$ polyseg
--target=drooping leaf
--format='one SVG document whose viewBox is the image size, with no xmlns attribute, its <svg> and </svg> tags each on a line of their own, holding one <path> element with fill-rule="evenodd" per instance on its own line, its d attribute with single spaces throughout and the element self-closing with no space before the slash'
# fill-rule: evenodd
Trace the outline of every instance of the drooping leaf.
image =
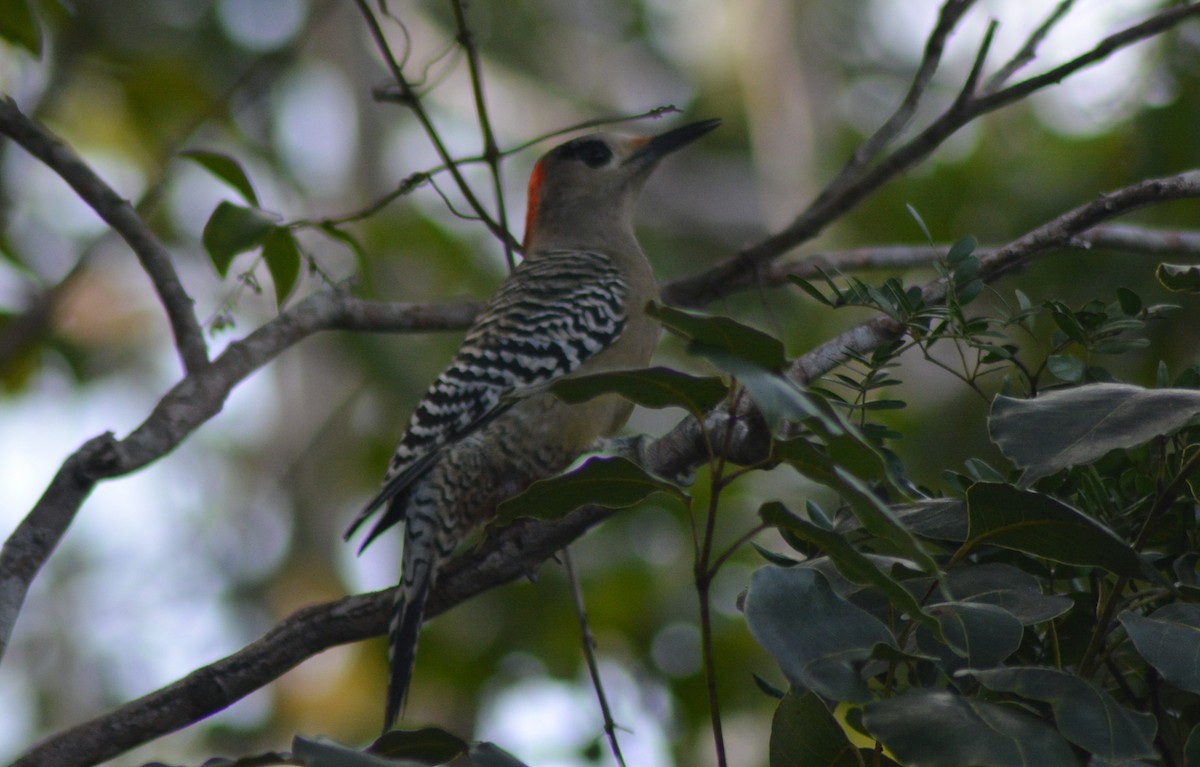
<svg viewBox="0 0 1200 767">
<path fill-rule="evenodd" d="M 1124 612 L 1118 617 L 1140 655 L 1157 670 L 1169 682 L 1177 687 L 1195 693 L 1200 693 L 1200 653 L 1196 652 L 1200 645 L 1200 605 L 1189 603 L 1173 603 L 1160 608 L 1150 615 L 1144 616 L 1131 612 Z"/>
<path fill-rule="evenodd" d="M 416 760 L 386 758 L 355 750 L 324 738 L 309 739 L 298 735 L 293 740 L 292 749 L 296 756 L 302 759 L 307 767 L 428 767 L 430 763 Z"/>
<path fill-rule="evenodd" d="M 780 701 L 772 720 L 769 745 L 769 767 L 861 767 L 855 748 L 850 742 L 842 728 L 823 702 L 811 692 L 798 692 L 792 689 Z"/>
<path fill-rule="evenodd" d="M 259 206 L 259 200 L 247 175 L 238 162 L 228 155 L 218 152 L 207 150 L 196 149 L 181 152 L 180 156 L 185 159 L 191 160 L 234 189 L 246 202 L 255 207 Z"/>
<path fill-rule="evenodd" d="M 31 0 L 0 0 L 0 38 L 27 50 L 37 58 L 41 58 L 42 48 L 42 38 L 40 26 L 34 13 Z"/>
<path fill-rule="evenodd" d="M 499 506 L 495 524 L 503 525 L 523 516 L 546 520 L 560 519 L 571 511 L 586 505 L 595 505 L 615 509 L 631 506 L 655 493 L 665 493 L 687 503 L 688 497 L 676 486 L 654 477 L 626 458 L 592 456 L 579 467 L 554 477 L 534 482 L 522 493 L 504 501 Z"/>
<path fill-rule="evenodd" d="M 526 764 L 491 742 L 479 742 L 471 745 L 469 755 L 471 761 L 475 767 L 527 767 Z"/>
<path fill-rule="evenodd" d="M 275 229 L 275 224 L 260 211 L 222 201 L 213 212 L 203 230 L 202 242 L 220 276 L 225 277 L 234 256 L 260 246 L 269 233 Z"/>
<path fill-rule="evenodd" d="M 1047 367 L 1053 375 L 1064 381 L 1075 383 L 1082 381 L 1086 370 L 1086 363 L 1081 359 L 1069 354 L 1058 354 L 1050 356 L 1047 360 Z"/>
<path fill-rule="evenodd" d="M 815 397 L 802 390 L 779 373 L 744 358 L 725 349 L 694 341 L 689 348 L 690 352 L 704 357 L 720 368 L 736 378 L 746 389 L 774 432 L 780 435 L 786 422 L 814 421 L 820 426 L 822 433 L 840 436 L 845 431 L 838 417 L 828 408 L 822 408 Z"/>
<path fill-rule="evenodd" d="M 949 250 L 946 256 L 946 261 L 951 267 L 956 267 L 974 253 L 978 244 L 977 239 L 971 235 L 967 235 L 954 243 Z"/>
<path fill-rule="evenodd" d="M 659 320 L 670 330 L 697 343 L 723 350 L 768 370 L 779 371 L 786 363 L 784 348 L 779 340 L 761 331 L 727 317 L 704 315 L 653 303 L 646 309 L 649 315 Z"/>
<path fill-rule="evenodd" d="M 1071 742 L 1107 760 L 1114 762 L 1156 756 L 1154 738 L 1157 726 L 1153 715 L 1133 711 L 1122 706 L 1109 694 L 1092 683 L 1076 675 L 1053 669 L 1024 667 L 966 671 L 990 690 L 1014 693 L 1032 700 L 1044 701 L 1052 706 L 1059 731 Z"/>
<path fill-rule="evenodd" d="M 795 535 L 816 545 L 824 552 L 846 578 L 858 584 L 875 586 L 886 595 L 890 603 L 901 613 L 913 619 L 927 623 L 936 631 L 937 625 L 933 618 L 924 612 L 914 596 L 904 586 L 882 570 L 864 554 L 856 549 L 845 536 L 827 528 L 823 528 L 794 514 L 780 502 L 769 502 L 760 507 L 759 514 L 764 522 L 790 531 Z"/>
<path fill-rule="evenodd" d="M 963 542 L 967 536 L 966 503 L 960 499 L 954 498 L 931 498 L 891 507 L 898 521 L 915 535 L 935 540 L 955 542 Z"/>
<path fill-rule="evenodd" d="M 895 641 L 886 626 L 868 613 L 837 596 L 821 574 L 809 568 L 784 568 L 765 566 L 754 573 L 745 601 L 745 615 L 752 634 L 777 662 L 792 684 L 830 698 L 855 702 L 865 702 L 872 697 L 857 667 L 870 656 L 878 643 L 895 647 Z"/>
<path fill-rule="evenodd" d="M 1025 471 L 1022 483 L 1027 484 L 1063 468 L 1092 462 L 1114 449 L 1135 447 L 1159 436 L 1175 433 L 1200 411 L 1200 391 L 1181 389 L 1148 389 L 1122 384 L 1098 383 L 1047 393 L 1029 401 L 1000 395 L 994 399 L 989 420 L 989 433 L 1004 455 Z"/>
<path fill-rule="evenodd" d="M 1176 292 L 1183 292 L 1196 293 L 1200 292 L 1200 266 L 1193 264 L 1174 264 L 1160 263 L 1155 269 L 1155 276 L 1164 287 Z"/>
<path fill-rule="evenodd" d="M 786 462 L 802 474 L 837 491 L 845 498 L 854 514 L 868 532 L 893 544 L 905 555 L 911 558 L 918 568 L 927 573 L 938 573 L 937 565 L 909 530 L 902 525 L 888 506 L 863 481 L 847 472 L 814 444 L 803 438 L 776 443 L 774 456 Z"/>
<path fill-rule="evenodd" d="M 451 733 L 436 727 L 426 727 L 413 730 L 393 730 L 384 734 L 367 748 L 368 752 L 382 756 L 406 758 L 423 763 L 434 764 L 443 764 L 466 752 L 469 747 L 468 743 Z"/>
<path fill-rule="evenodd" d="M 283 227 L 273 227 L 262 243 L 263 257 L 274 284 L 277 306 L 281 307 L 294 288 L 300 273 L 302 259 L 296 240 L 290 231 Z"/>
<path fill-rule="evenodd" d="M 1001 563 L 985 563 L 956 567 L 948 571 L 942 582 L 943 589 L 961 602 L 993 605 L 1009 613 L 1023 625 L 1028 626 L 1050 620 L 1070 610 L 1074 603 L 1067 597 L 1043 593 L 1039 581 L 1031 575 L 1013 566 Z"/>
<path fill-rule="evenodd" d="M 923 651 L 941 658 L 946 669 L 952 672 L 964 667 L 989 668 L 995 667 L 1017 650 L 1022 639 L 1023 629 L 1018 620 L 1000 608 L 987 604 L 960 602 L 944 602 L 927 607 L 927 612 L 937 619 L 950 652 L 932 642 L 923 628 L 918 631 L 918 645 Z"/>
<path fill-rule="evenodd" d="M 982 767 L 1077 767 L 1078 763 L 1070 746 L 1052 727 L 1035 718 L 1008 707 L 934 690 L 912 690 L 897 697 L 867 705 L 863 720 L 868 731 L 886 745 L 903 764 L 924 767 L 962 767 L 967 764 Z"/>
<path fill-rule="evenodd" d="M 728 395 L 728 388 L 720 378 L 691 376 L 665 367 L 654 367 L 640 370 L 613 371 L 560 379 L 550 386 L 551 392 L 568 403 L 579 403 L 607 393 L 615 393 L 639 405 L 652 408 L 681 407 L 698 417 L 709 411 Z"/>
<path fill-rule="evenodd" d="M 968 489 L 968 547 L 986 544 L 1004 547 L 1067 564 L 1101 567 L 1116 574 L 1144 578 L 1144 569 L 1135 551 L 1110 529 L 1079 511 L 1049 496 L 1005 484 L 980 482 Z"/>
</svg>

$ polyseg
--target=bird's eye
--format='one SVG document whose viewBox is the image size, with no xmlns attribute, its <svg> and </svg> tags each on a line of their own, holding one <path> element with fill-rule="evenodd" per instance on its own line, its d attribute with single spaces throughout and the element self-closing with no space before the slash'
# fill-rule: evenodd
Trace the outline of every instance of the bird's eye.
<svg viewBox="0 0 1200 767">
<path fill-rule="evenodd" d="M 590 168 L 598 168 L 608 163 L 613 157 L 612 150 L 602 141 L 594 139 L 589 139 L 568 145 L 569 151 L 565 154 L 578 158 Z"/>
</svg>

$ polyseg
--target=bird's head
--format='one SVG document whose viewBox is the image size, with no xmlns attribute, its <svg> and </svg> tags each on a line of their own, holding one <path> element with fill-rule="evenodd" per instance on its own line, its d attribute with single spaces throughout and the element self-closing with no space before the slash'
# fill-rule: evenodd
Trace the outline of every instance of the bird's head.
<svg viewBox="0 0 1200 767">
<path fill-rule="evenodd" d="M 632 203 L 651 172 L 663 157 L 691 143 L 720 125 L 720 119 L 711 119 L 682 126 L 655 136 L 632 136 L 609 133 L 594 133 L 571 140 L 551 150 L 538 160 L 531 175 L 525 235 L 526 251 L 545 235 L 553 236 L 558 241 L 575 233 L 560 230 L 601 226 L 631 231 Z"/>
</svg>

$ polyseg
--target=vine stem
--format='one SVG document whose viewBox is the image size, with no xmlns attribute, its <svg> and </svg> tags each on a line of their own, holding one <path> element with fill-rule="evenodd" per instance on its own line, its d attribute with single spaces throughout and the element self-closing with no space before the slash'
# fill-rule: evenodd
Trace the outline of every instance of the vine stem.
<svg viewBox="0 0 1200 767">
<path fill-rule="evenodd" d="M 621 767 L 626 766 L 619 744 L 616 733 L 618 726 L 615 722 L 604 689 L 595 655 L 596 642 L 588 620 L 580 581 L 572 560 L 569 547 L 561 550 L 562 561 L 570 583 L 575 607 L 580 627 L 584 655 L 603 718 L 603 728 L 615 759 Z"/>
</svg>

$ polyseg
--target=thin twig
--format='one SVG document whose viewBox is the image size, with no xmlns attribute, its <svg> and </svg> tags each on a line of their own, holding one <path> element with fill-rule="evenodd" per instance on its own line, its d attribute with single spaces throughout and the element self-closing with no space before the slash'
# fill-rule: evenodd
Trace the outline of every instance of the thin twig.
<svg viewBox="0 0 1200 767">
<path fill-rule="evenodd" d="M 56 173 L 129 245 L 149 277 L 167 314 L 183 369 L 188 372 L 196 372 L 208 365 L 208 352 L 203 333 L 194 312 L 194 302 L 183 287 L 166 248 L 137 214 L 127 200 L 121 197 L 82 160 L 69 146 L 22 112 L 11 98 L 0 96 L 0 134 L 7 136 Z"/>
<path fill-rule="evenodd" d="M 483 155 L 491 173 L 497 210 L 498 223 L 507 232 L 508 225 L 500 164 L 501 153 L 497 144 L 492 127 L 484 90 L 482 70 L 479 53 L 474 41 L 474 36 L 467 22 L 463 0 L 451 0 L 458 31 L 458 41 L 466 53 L 477 116 L 483 140 Z M 506 260 L 511 270 L 517 266 L 511 241 L 505 238 L 504 243 Z"/>
<path fill-rule="evenodd" d="M 983 93 L 993 93 L 1001 87 L 1018 71 L 1036 58 L 1038 48 L 1052 30 L 1067 14 L 1074 4 L 1075 0 L 1062 0 L 1042 23 L 1030 35 L 1015 55 L 990 77 L 983 89 Z"/>
<path fill-rule="evenodd" d="M 937 24 L 927 39 L 922 59 L 914 75 L 908 91 L 895 111 L 853 154 L 850 159 L 830 184 L 829 188 L 838 188 L 855 176 L 898 136 L 909 123 L 940 64 L 947 40 L 966 11 L 974 4 L 975 0 L 946 0 L 941 9 Z"/>
<path fill-rule="evenodd" d="M 456 162 L 449 152 L 420 99 L 411 86 L 394 56 L 378 21 L 365 0 L 355 0 L 367 24 L 368 29 L 395 82 L 399 88 L 401 101 L 414 114 L 469 205 L 486 227 L 502 242 L 519 250 L 519 245 L 508 230 L 491 218 L 463 176 Z"/>
<path fill-rule="evenodd" d="M 427 170 L 409 174 L 396 188 L 364 207 L 351 212 L 321 219 L 300 219 L 288 224 L 289 228 L 318 228 L 326 226 L 337 226 L 362 220 L 374 215 L 395 200 L 410 193 L 430 181 L 433 176 L 448 171 L 449 166 L 442 164 Z M 500 152 L 501 158 L 513 155 L 551 138 L 598 126 L 649 119 L 657 119 L 666 114 L 679 112 L 675 107 L 666 105 L 633 115 L 625 115 L 594 119 L 574 124 L 545 133 Z M 453 160 L 458 167 L 488 162 L 482 154 Z"/>
<path fill-rule="evenodd" d="M 1086 53 L 1041 75 L 1035 76 L 994 93 L 981 95 L 954 104 L 911 139 L 852 179 L 836 188 L 828 187 L 784 229 L 741 250 L 735 255 L 703 273 L 675 282 L 662 292 L 664 300 L 675 305 L 695 308 L 745 288 L 761 273 L 761 266 L 820 233 L 830 223 L 851 210 L 898 175 L 927 157 L 962 126 L 987 113 L 1016 102 L 1102 60 L 1118 50 L 1162 33 L 1190 17 L 1200 15 L 1200 3 L 1168 8 L 1144 21 L 1104 38 Z"/>
<path fill-rule="evenodd" d="M 580 580 L 574 567 L 569 547 L 563 547 L 561 554 L 562 562 L 572 589 L 573 599 L 580 627 L 584 655 L 603 718 L 603 728 L 616 761 L 622 767 L 626 767 L 618 742 L 616 732 L 618 727 L 612 715 L 604 689 L 595 655 L 596 643 L 587 616 Z"/>
</svg>

